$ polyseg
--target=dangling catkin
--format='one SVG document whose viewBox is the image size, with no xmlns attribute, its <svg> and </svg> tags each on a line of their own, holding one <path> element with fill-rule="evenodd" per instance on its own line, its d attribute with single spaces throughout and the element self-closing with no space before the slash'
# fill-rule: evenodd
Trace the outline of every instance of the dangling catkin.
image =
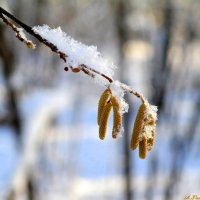
<svg viewBox="0 0 200 200">
<path fill-rule="evenodd" d="M 111 102 L 113 106 L 113 123 L 112 136 L 113 138 L 117 138 L 117 137 L 121 130 L 122 124 L 122 117 L 121 106 L 119 100 L 114 96 L 111 97 Z"/>
<path fill-rule="evenodd" d="M 139 142 L 139 157 L 143 159 L 145 159 L 147 154 L 147 140 L 148 139 L 144 138 Z"/>
<path fill-rule="evenodd" d="M 99 129 L 99 138 L 103 140 L 105 138 L 106 134 L 107 127 L 108 123 L 108 119 L 110 114 L 110 112 L 112 108 L 112 104 L 110 102 L 106 104 L 101 117 Z"/>
<path fill-rule="evenodd" d="M 135 150 L 137 147 L 139 143 L 139 138 L 140 134 L 142 134 L 144 124 L 144 120 L 146 116 L 146 113 L 147 107 L 145 103 L 143 103 L 140 107 L 137 114 L 134 125 L 131 141 L 130 148 L 133 150 Z"/>
<path fill-rule="evenodd" d="M 110 98 L 111 96 L 111 91 L 108 89 L 106 89 L 102 94 L 99 100 L 98 107 L 98 113 L 97 120 L 99 126 L 101 118 L 101 117 L 106 104 Z"/>
</svg>

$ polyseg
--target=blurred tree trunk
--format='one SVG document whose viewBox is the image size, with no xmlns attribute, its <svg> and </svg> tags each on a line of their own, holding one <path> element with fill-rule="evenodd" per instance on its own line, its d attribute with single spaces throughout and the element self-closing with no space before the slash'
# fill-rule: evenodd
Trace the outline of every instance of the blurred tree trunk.
<svg viewBox="0 0 200 200">
<path fill-rule="evenodd" d="M 178 190 L 178 183 L 181 184 L 180 182 L 181 178 L 184 174 L 184 167 L 188 160 L 188 158 L 192 158 L 190 154 L 195 146 L 195 135 L 197 134 L 198 126 L 200 119 L 200 97 L 199 95 L 197 99 L 194 103 L 194 110 L 188 126 L 186 130 L 181 130 L 177 124 L 174 128 L 173 127 L 172 134 L 173 136 L 170 141 L 170 147 L 172 157 L 171 162 L 171 166 L 168 183 L 167 184 L 165 190 L 165 200 L 170 200 L 174 198 L 175 200 Z M 185 83 L 185 79 L 187 76 L 188 72 L 189 71 L 185 70 L 185 77 L 182 77 L 181 84 L 181 86 L 184 81 Z M 177 135 L 179 129 L 181 131 L 183 135 Z M 198 90 L 199 87 L 195 89 Z M 199 80 L 196 81 L 199 82 Z"/>
<path fill-rule="evenodd" d="M 170 68 L 168 60 L 168 56 L 170 45 L 171 40 L 171 36 L 173 21 L 173 10 L 171 0 L 166 0 L 165 3 L 163 10 L 164 19 L 162 29 L 160 32 L 161 35 L 161 39 L 158 44 L 154 44 L 156 45 L 160 45 L 160 47 L 156 48 L 159 51 L 161 51 L 161 58 L 155 58 L 155 64 L 158 59 L 158 63 L 155 68 L 152 75 L 152 84 L 154 88 L 154 90 L 152 96 L 152 102 L 153 104 L 158 106 L 158 111 L 159 113 L 163 111 L 164 100 L 166 92 L 167 81 L 170 75 Z M 160 55 L 160 53 L 155 51 L 155 55 Z"/>
<path fill-rule="evenodd" d="M 155 55 L 160 55 L 160 57 L 155 57 L 154 63 L 156 63 L 155 69 L 153 70 L 152 77 L 152 84 L 154 88 L 153 92 L 152 93 L 152 102 L 153 104 L 158 106 L 158 110 L 159 114 L 163 114 L 164 110 L 164 101 L 167 91 L 167 82 L 170 76 L 171 72 L 170 66 L 169 65 L 168 58 L 171 40 L 173 23 L 174 18 L 173 13 L 173 9 L 172 5 L 171 0 L 165 0 L 165 3 L 163 9 L 163 25 L 158 37 L 159 38 L 161 38 L 160 42 L 156 41 L 155 46 L 158 52 L 155 52 Z M 154 185 L 156 185 L 156 177 L 158 165 L 158 159 L 156 154 L 154 154 L 150 159 L 150 161 L 148 167 L 147 183 L 146 194 L 145 193 L 146 198 L 150 200 L 154 199 L 153 195 L 154 193 Z M 168 196 L 167 192 L 165 194 L 165 199 L 171 199 L 166 196 Z M 166 191 L 169 189 L 166 188 Z M 170 187 L 170 185 L 167 186 Z"/>
<path fill-rule="evenodd" d="M 5 36 L 5 27 L 2 25 L 0 25 L 0 36 L 1 40 L 0 51 L 0 56 L 2 60 L 3 76 L 4 74 L 6 89 L 7 89 L 8 105 L 8 113 L 9 113 L 3 121 L 5 124 L 9 124 L 14 128 L 17 138 L 20 138 L 21 134 L 21 124 L 20 117 L 17 106 L 17 96 L 13 88 L 10 83 L 10 79 L 13 72 L 14 66 L 14 54 L 13 49 L 10 45 Z"/>
<path fill-rule="evenodd" d="M 11 189 L 11 192 L 8 198 L 10 200 L 15 200 L 19 198 L 18 195 L 23 195 L 19 193 L 21 192 L 25 192 L 28 200 L 34 200 L 35 198 L 35 192 L 34 182 L 29 170 L 28 167 L 24 166 L 20 166 L 20 168 L 24 168 L 23 167 L 27 170 L 20 170 L 20 169 L 16 171 L 16 176 L 20 176 L 25 179 L 24 181 L 25 185 L 15 185 L 14 183 L 14 187 L 17 187 Z M 36 24 L 41 24 L 43 17 L 44 8 L 46 4 L 46 0 L 38 0 L 34 3 L 32 2 L 35 9 L 35 18 Z M 17 0 L 14 9 L 14 15 L 15 15 L 20 18 L 22 11 L 26 9 L 26 4 L 22 4 L 24 3 L 20 0 Z M 23 153 L 25 154 L 26 150 L 25 148 Z M 20 155 L 23 156 L 23 154 Z M 21 190 L 23 191 L 20 191 Z"/>
<path fill-rule="evenodd" d="M 14 66 L 16 61 L 15 56 L 15 49 L 11 44 L 11 43 L 8 39 L 5 34 L 5 28 L 8 28 L 3 25 L 0 25 L 0 36 L 1 40 L 0 51 L 0 55 L 2 59 L 3 67 L 3 74 L 5 78 L 5 82 L 7 89 L 8 102 L 8 106 L 9 114 L 4 122 L 9 124 L 14 128 L 16 136 L 18 146 L 18 150 L 20 153 L 22 146 L 22 122 L 20 118 L 20 112 L 18 108 L 18 98 L 17 100 L 18 95 L 14 88 L 13 87 L 10 82 L 11 77 L 14 71 Z M 28 184 L 24 187 L 27 193 L 27 197 L 29 200 L 33 200 L 34 198 L 34 193 L 33 189 L 32 182 L 29 175 L 25 176 L 28 179 L 24 181 Z M 14 200 L 18 198 L 16 192 L 20 192 L 15 190 L 17 188 L 11 188 L 7 198 L 10 200 Z M 22 5 L 20 0 L 18 0 L 15 4 L 14 11 L 14 15 L 19 16 L 19 13 L 21 13 L 21 5 Z"/>
<path fill-rule="evenodd" d="M 129 0 L 126 1 L 122 0 L 117 0 L 119 1 L 115 1 L 116 5 L 115 17 L 115 21 L 117 29 L 117 33 L 119 42 L 119 64 L 118 62 L 119 68 L 119 78 L 123 83 L 127 83 L 126 65 L 125 58 L 123 50 L 123 45 L 124 47 L 125 42 L 127 42 L 129 35 L 129 31 L 128 27 L 126 23 L 126 18 L 130 8 L 130 4 Z M 125 200 L 129 200 L 133 199 L 133 195 L 131 185 L 132 187 L 131 172 L 131 158 L 129 146 L 129 128 L 130 122 L 129 124 L 130 118 L 130 112 L 126 114 L 125 114 L 123 119 L 124 127 L 123 145 L 124 157 L 124 162 L 123 160 L 124 166 L 124 171 L 123 169 L 125 180 Z M 126 98 L 127 102 L 129 102 L 128 98 Z"/>
<path fill-rule="evenodd" d="M 160 66 L 156 67 L 153 73 L 152 83 L 154 87 L 154 92 L 152 98 L 153 104 L 158 105 L 159 111 L 160 114 L 165 115 L 164 108 L 164 101 L 167 91 L 168 81 L 172 75 L 171 68 L 168 61 L 168 57 L 170 45 L 172 38 L 172 33 L 174 18 L 174 11 L 173 4 L 170 0 L 166 0 L 166 4 L 163 9 L 164 19 L 162 30 L 163 28 L 163 36 L 161 36 L 162 40 L 161 50 L 162 54 L 161 55 Z M 177 136 L 177 130 L 179 130 L 179 126 L 174 127 L 171 134 L 173 135 L 169 143 L 171 152 L 170 168 L 169 177 L 168 181 L 165 187 L 164 196 L 164 200 L 172 200 L 176 195 L 179 180 L 180 180 L 183 169 L 184 163 L 186 163 L 187 158 L 186 157 L 186 149 L 192 149 L 192 139 L 194 135 L 198 123 L 199 117 L 199 101 L 195 110 L 192 122 L 187 132 L 184 133 L 184 136 Z M 146 199 L 153 199 L 153 189 L 152 185 L 154 185 L 156 173 L 156 167 L 155 163 L 157 163 L 157 158 L 155 154 L 150 161 L 149 170 L 149 174 L 148 179 L 150 179 L 150 183 L 147 188 L 146 193 Z M 159 55 L 156 52 L 155 55 Z"/>
<path fill-rule="evenodd" d="M 6 38 L 5 35 L 5 27 L 2 25 L 0 25 L 0 36 L 1 40 L 0 51 L 0 56 L 2 60 L 3 74 L 5 79 L 5 83 L 7 91 L 8 105 L 9 114 L 7 115 L 3 121 L 5 124 L 9 124 L 10 125 L 14 128 L 18 145 L 18 149 L 20 152 L 21 136 L 21 124 L 20 115 L 19 111 L 17 107 L 17 95 L 15 91 L 10 82 L 10 79 L 14 70 L 14 55 L 13 48 L 10 43 Z M 10 194 L 8 195 L 8 199 L 11 200 L 15 199 L 15 195 L 12 187 Z"/>
</svg>

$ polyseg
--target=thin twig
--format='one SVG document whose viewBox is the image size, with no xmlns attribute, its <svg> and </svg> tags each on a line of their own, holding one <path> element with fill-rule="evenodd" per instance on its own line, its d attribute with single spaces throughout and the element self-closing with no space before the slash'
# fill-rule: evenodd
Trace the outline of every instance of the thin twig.
<svg viewBox="0 0 200 200">
<path fill-rule="evenodd" d="M 34 32 L 32 28 L 29 26 L 25 24 L 14 16 L 5 10 L 1 7 L 0 8 L 0 16 L 5 24 L 11 26 L 14 31 L 17 32 L 13 29 L 14 25 L 11 24 L 13 23 L 8 22 L 8 20 L 2 15 L 5 15 L 19 25 L 28 33 L 37 39 L 48 47 L 54 52 L 58 54 L 61 59 L 62 59 L 65 63 L 68 56 L 63 52 L 58 49 L 55 45 L 42 37 L 38 33 Z M 79 66 L 78 66 L 85 74 L 93 78 L 95 77 L 95 74 L 97 74 L 108 80 L 110 84 L 111 83 L 115 81 L 114 80 L 106 75 L 98 71 L 87 66 L 83 64 Z M 141 99 L 142 102 L 146 101 L 145 100 L 142 94 L 141 94 L 128 86 L 124 84 L 121 84 L 121 88 L 125 91 L 130 93 Z"/>
<path fill-rule="evenodd" d="M 4 23 L 11 27 L 16 34 L 16 36 L 20 41 L 24 43 L 30 48 L 34 49 L 36 46 L 32 41 L 27 39 L 23 32 L 19 29 L 22 29 L 17 27 L 16 26 L 7 20 L 2 14 L 3 13 L 0 13 L 0 17 L 1 17 Z"/>
<path fill-rule="evenodd" d="M 83 64 L 81 65 L 83 70 L 83 68 L 85 68 L 90 71 L 91 71 L 103 77 L 109 81 L 111 84 L 113 81 L 113 79 L 102 73 L 98 71 L 87 66 Z"/>
<path fill-rule="evenodd" d="M 58 54 L 59 54 L 60 58 L 66 62 L 67 55 L 64 53 L 58 50 L 58 48 L 52 43 L 41 37 L 39 34 L 35 33 L 31 27 L 25 24 L 11 14 L 9 13 L 1 7 L 0 8 L 0 13 L 6 15 L 6 16 L 14 21 L 19 25 L 28 33 L 37 39 L 42 43 L 49 47 L 52 51 Z M 1 16 L 3 15 L 0 15 L 0 18 L 2 18 Z"/>
</svg>

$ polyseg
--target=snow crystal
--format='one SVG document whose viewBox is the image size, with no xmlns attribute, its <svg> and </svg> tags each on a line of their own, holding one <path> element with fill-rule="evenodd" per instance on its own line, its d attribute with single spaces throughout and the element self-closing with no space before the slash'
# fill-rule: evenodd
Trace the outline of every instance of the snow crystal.
<svg viewBox="0 0 200 200">
<path fill-rule="evenodd" d="M 157 106 L 156 106 L 149 104 L 147 100 L 145 100 L 145 103 L 147 108 L 146 112 L 147 124 L 150 119 L 151 122 L 152 118 L 154 122 L 155 121 L 157 120 L 157 110 L 158 112 Z"/>
<path fill-rule="evenodd" d="M 158 109 L 157 106 L 151 105 L 149 106 L 150 114 L 152 115 L 153 119 L 157 120 L 157 113 Z"/>
<path fill-rule="evenodd" d="M 109 86 L 110 84 L 110 82 L 106 79 L 100 75 L 96 74 L 95 73 L 95 77 L 93 78 L 95 83 L 102 86 Z"/>
<path fill-rule="evenodd" d="M 26 35 L 25 35 L 23 31 L 25 29 L 21 28 L 17 28 L 17 30 L 23 40 L 27 41 Z"/>
<path fill-rule="evenodd" d="M 91 68 L 101 72 L 108 76 L 112 77 L 114 73 L 115 66 L 107 60 L 103 58 L 99 52 L 97 51 L 97 47 L 95 46 L 89 46 L 82 44 L 82 43 L 75 40 L 62 31 L 60 27 L 53 29 L 51 29 L 48 25 L 44 25 L 42 26 L 37 26 L 33 27 L 33 31 L 41 36 L 48 41 L 54 44 L 58 49 L 60 51 L 64 53 L 68 56 L 67 58 L 67 62 L 68 66 L 76 67 L 81 65 L 82 64 L 83 64 Z"/>
<path fill-rule="evenodd" d="M 124 127 L 122 125 L 119 130 L 117 130 L 119 131 L 115 133 L 117 138 L 119 138 L 123 136 L 124 131 Z"/>
<path fill-rule="evenodd" d="M 121 107 L 122 111 L 121 109 L 122 114 L 128 112 L 129 106 L 125 100 L 124 97 L 125 92 L 123 88 L 122 90 L 121 84 L 122 85 L 119 81 L 115 81 L 110 84 L 110 88 L 112 92 L 113 96 L 114 96 L 118 97 L 120 101 Z"/>
</svg>

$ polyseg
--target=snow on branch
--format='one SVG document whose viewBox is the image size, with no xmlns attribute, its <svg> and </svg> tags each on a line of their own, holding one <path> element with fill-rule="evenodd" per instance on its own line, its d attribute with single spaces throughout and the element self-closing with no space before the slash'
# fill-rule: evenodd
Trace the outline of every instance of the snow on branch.
<svg viewBox="0 0 200 200">
<path fill-rule="evenodd" d="M 67 55 L 67 65 L 72 67 L 76 67 L 81 65 L 85 65 L 95 70 L 97 70 L 107 75 L 108 76 L 112 77 L 114 73 L 114 68 L 116 68 L 113 64 L 108 61 L 108 60 L 104 59 L 98 51 L 96 46 L 88 46 L 77 41 L 72 38 L 62 31 L 60 27 L 53 29 L 51 29 L 48 25 L 44 25 L 42 26 L 37 26 L 33 27 L 34 32 L 35 32 L 40 35 L 45 39 L 54 44 L 59 50 Z"/>
<path fill-rule="evenodd" d="M 139 155 L 143 160 L 146 156 L 147 152 L 151 151 L 153 147 L 155 138 L 155 129 L 157 117 L 157 107 L 149 104 L 142 94 L 136 91 L 129 86 L 113 79 L 115 65 L 102 57 L 95 46 L 88 46 L 75 40 L 62 31 L 60 27 L 52 29 L 47 25 L 40 26 L 36 26 L 32 28 L 25 24 L 15 17 L 0 7 L 0 17 L 6 25 L 10 26 L 16 33 L 17 38 L 26 43 L 29 48 L 33 47 L 34 49 L 35 45 L 31 41 L 27 39 L 23 31 L 24 30 L 44 44 L 57 54 L 66 63 L 65 72 L 70 68 L 73 73 L 81 72 L 81 71 L 92 78 L 97 83 L 107 88 L 100 97 L 98 108 L 98 115 L 99 135 L 100 139 L 105 139 L 108 121 L 111 110 L 113 109 L 113 126 L 112 137 L 115 138 L 123 132 L 122 119 L 122 115 L 128 111 L 128 105 L 124 98 L 125 91 L 134 95 L 141 100 L 142 104 L 139 109 L 135 122 L 132 135 L 130 148 L 133 150 L 139 146 Z M 16 23 L 23 28 L 18 28 L 4 17 L 5 15 Z"/>
</svg>

